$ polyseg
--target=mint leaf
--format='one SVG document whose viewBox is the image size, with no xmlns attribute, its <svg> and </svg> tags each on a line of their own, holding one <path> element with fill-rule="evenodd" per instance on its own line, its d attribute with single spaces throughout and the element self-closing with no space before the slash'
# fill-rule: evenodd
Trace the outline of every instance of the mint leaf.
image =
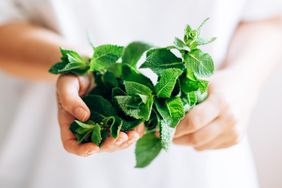
<svg viewBox="0 0 282 188">
<path fill-rule="evenodd" d="M 163 149 L 168 150 L 170 143 L 171 143 L 173 138 L 174 132 L 175 129 L 171 127 L 170 122 L 166 120 L 161 120 L 160 125 L 160 131 L 161 145 Z"/>
<path fill-rule="evenodd" d="M 174 41 L 174 43 L 175 47 L 179 50 L 190 51 L 189 47 L 180 39 L 176 37 Z"/>
<path fill-rule="evenodd" d="M 211 56 L 198 48 L 202 45 L 205 45 L 215 40 L 215 38 L 204 39 L 200 35 L 202 27 L 207 21 L 207 19 L 196 28 L 187 25 L 183 39 L 175 38 L 173 45 L 152 48 L 146 43 L 135 41 L 129 44 L 125 47 L 109 44 L 99 46 L 93 49 L 93 55 L 90 60 L 81 56 L 75 51 L 65 49 L 61 49 L 61 62 L 57 63 L 50 68 L 49 72 L 55 74 L 72 74 L 81 75 L 89 73 L 93 74 L 95 82 L 95 86 L 82 98 L 91 111 L 91 115 L 88 121 L 82 122 L 76 120 L 70 125 L 70 129 L 77 139 L 78 142 L 85 143 L 92 142 L 99 146 L 108 137 L 118 138 L 120 131 L 129 132 L 143 122 L 147 133 L 137 143 L 135 152 L 137 161 L 136 168 L 146 167 L 159 154 L 162 149 L 168 150 L 174 134 L 175 128 L 183 118 L 192 108 L 205 100 L 208 96 L 208 81 L 205 79 L 212 74 L 214 70 L 214 65 Z M 145 59 L 139 68 L 147 68 L 152 70 L 158 77 L 157 82 L 153 84 L 150 78 L 142 74 L 137 65 L 145 52 L 146 54 Z M 160 131 L 160 138 L 155 136 L 155 131 Z"/>
<path fill-rule="evenodd" d="M 138 41 L 134 41 L 127 45 L 125 49 L 124 50 L 122 58 L 122 62 L 123 64 L 127 64 L 135 68 L 138 61 L 141 57 L 144 52 L 150 48 L 151 48 L 151 45 L 148 44 L 143 42 Z"/>
<path fill-rule="evenodd" d="M 160 139 L 156 137 L 154 132 L 150 133 L 148 133 L 138 140 L 136 146 L 135 152 L 136 158 L 136 168 L 142 168 L 150 164 L 152 160 L 154 160 L 160 152 L 162 148 L 161 144 Z"/>
<path fill-rule="evenodd" d="M 145 126 L 147 129 L 148 130 L 153 130 L 157 128 L 160 124 L 160 118 L 156 110 L 153 108 L 151 114 L 150 119 L 147 121 L 145 121 Z"/>
<path fill-rule="evenodd" d="M 140 105 L 142 104 L 142 100 L 139 97 L 135 96 L 130 96 L 126 95 L 128 96 L 115 96 L 115 98 L 119 106 L 125 114 L 136 119 L 141 119 L 143 118 L 139 115 L 140 109 Z"/>
<path fill-rule="evenodd" d="M 119 106 L 125 114 L 126 114 L 131 117 L 138 119 L 148 120 L 149 117 L 152 109 L 153 102 L 153 98 L 152 96 L 148 97 L 148 98 L 145 104 L 143 103 L 142 98 L 141 98 L 138 96 L 130 96 L 126 95 L 128 96 L 115 96 L 115 98 Z"/>
<path fill-rule="evenodd" d="M 182 71 L 179 69 L 166 69 L 161 73 L 160 78 L 160 79 L 156 85 L 155 88 L 156 95 L 161 98 L 169 98 L 171 95 L 174 88 L 176 84 L 176 82 L 179 76 L 181 75 Z"/>
<path fill-rule="evenodd" d="M 87 73 L 89 68 L 89 65 L 88 60 L 87 60 L 83 58 L 76 52 L 71 50 L 61 49 L 60 48 L 62 56 L 61 58 L 61 62 L 57 63 L 50 68 L 49 71 L 50 73 L 57 74 L 61 74 L 72 73 L 78 75 L 82 75 Z"/>
<path fill-rule="evenodd" d="M 122 122 L 122 126 L 121 131 L 122 131 L 126 132 L 131 130 L 138 126 L 140 123 L 141 125 L 142 120 L 135 120 L 137 119 L 133 120 L 127 120 L 123 119 Z"/>
<path fill-rule="evenodd" d="M 94 48 L 94 51 L 93 56 L 90 62 L 90 70 L 93 71 L 105 71 L 113 64 L 117 62 L 117 61 L 122 55 L 124 47 L 115 45 L 107 44 L 106 45 L 102 45 Z"/>
<path fill-rule="evenodd" d="M 85 73 L 88 71 L 88 67 L 90 67 L 85 63 L 80 63 L 76 62 L 78 63 L 71 63 L 67 64 L 64 68 L 58 71 L 60 73 L 65 73 L 74 71 L 78 70 L 76 71 L 81 71 Z"/>
<path fill-rule="evenodd" d="M 95 138 L 93 142 L 93 135 L 97 137 L 100 133 L 101 129 L 100 125 L 92 121 L 82 122 L 76 120 L 71 124 L 70 129 L 76 137 L 79 144 L 80 143 L 89 142 L 91 136 L 91 141 L 96 144 L 99 145 L 99 143 L 102 141 L 100 140 L 98 144 L 98 139 Z"/>
<path fill-rule="evenodd" d="M 91 112 L 91 116 L 92 118 L 92 113 L 97 113 L 102 115 L 103 116 L 112 116 L 116 115 L 116 112 L 110 101 L 106 100 L 104 97 L 97 95 L 88 95 L 90 96 L 85 96 L 83 99 L 86 104 L 89 108 Z M 90 119 L 92 119 L 91 117 Z"/>
<path fill-rule="evenodd" d="M 201 77 L 208 77 L 212 75 L 214 70 L 214 66 L 213 61 L 210 55 L 201 51 L 202 50 L 196 49 L 192 51 L 184 56 L 184 60 L 186 64 L 186 66 L 190 67 L 196 76 Z"/>
<path fill-rule="evenodd" d="M 120 131 L 122 127 L 122 121 L 119 117 L 115 117 L 115 120 L 113 124 L 111 125 L 110 130 L 111 135 L 113 138 L 117 138 L 119 135 Z"/>
<path fill-rule="evenodd" d="M 148 96 L 152 94 L 152 90 L 148 87 L 145 85 L 135 82 L 129 81 L 125 81 L 124 83 L 126 92 L 130 95 L 138 95 L 136 94 L 146 95 Z"/>
<path fill-rule="evenodd" d="M 118 81 L 114 74 L 115 73 L 109 72 L 107 71 L 102 77 L 103 84 L 107 87 L 111 88 L 118 87 Z"/>
<path fill-rule="evenodd" d="M 173 121 L 172 125 L 170 126 L 175 127 L 177 125 L 184 116 L 185 115 L 182 101 L 181 101 L 180 97 L 175 97 L 173 98 L 167 99 L 166 101 L 166 105 L 170 115 Z"/>
<path fill-rule="evenodd" d="M 139 67 L 142 68 L 149 68 L 157 74 L 160 75 L 163 70 L 165 69 L 172 68 L 183 69 L 184 67 L 183 63 L 181 58 L 179 58 L 173 54 L 170 50 L 166 49 L 157 49 L 150 53 L 145 62 Z"/>
<path fill-rule="evenodd" d="M 187 97 L 188 103 L 191 107 L 195 105 L 196 105 L 197 101 L 197 96 L 195 92 L 193 91 L 188 93 L 187 92 Z"/>
<path fill-rule="evenodd" d="M 60 74 L 60 70 L 62 70 L 67 64 L 67 62 L 59 62 L 51 66 L 48 72 L 54 74 Z"/>
<path fill-rule="evenodd" d="M 216 37 L 213 37 L 208 39 L 198 38 L 196 41 L 196 45 L 198 46 L 202 45 L 206 45 L 210 43 L 211 43 L 216 40 Z"/>
<path fill-rule="evenodd" d="M 177 126 L 177 125 L 184 116 L 185 115 L 184 108 L 183 104 L 180 98 L 181 97 L 174 97 L 174 98 L 163 100 L 157 100 L 155 104 L 156 104 L 156 108 L 162 118 L 162 119 L 166 120 L 169 125 L 169 126 L 173 128 Z"/>
<path fill-rule="evenodd" d="M 145 85 L 150 88 L 153 88 L 153 84 L 152 84 L 151 80 L 144 75 L 142 74 L 132 67 L 131 67 L 128 65 L 123 65 L 122 68 L 122 79 L 126 81 L 131 81 L 139 83 Z"/>
<path fill-rule="evenodd" d="M 140 110 L 139 114 L 142 118 L 142 119 L 146 121 L 149 120 L 151 114 L 153 103 L 154 101 L 153 96 L 149 96 L 146 101 L 146 104 L 144 104 L 140 106 Z M 142 101 L 143 103 L 143 100 L 141 97 Z"/>
<path fill-rule="evenodd" d="M 92 129 L 94 125 L 92 124 L 84 123 L 77 120 L 74 121 L 81 127 L 85 129 Z"/>
<path fill-rule="evenodd" d="M 91 137 L 91 142 L 97 145 L 98 147 L 102 141 L 101 131 L 101 127 L 100 126 L 96 124 L 95 126 L 94 124 L 93 131 Z"/>
</svg>

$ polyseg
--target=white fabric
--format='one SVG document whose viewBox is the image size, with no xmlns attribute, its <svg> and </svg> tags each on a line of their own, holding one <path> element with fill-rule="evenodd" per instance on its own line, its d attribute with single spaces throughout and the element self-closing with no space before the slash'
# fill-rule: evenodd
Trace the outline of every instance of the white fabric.
<svg viewBox="0 0 282 188">
<path fill-rule="evenodd" d="M 256 188 L 257 184 L 255 172 L 247 140 L 237 146 L 226 150 L 198 153 L 187 147 L 173 146 L 168 153 L 164 153 L 146 169 L 134 169 L 134 153 L 133 148 L 120 152 L 108 154 L 99 154 L 89 158 L 82 158 L 66 153 L 61 146 L 56 118 L 56 110 L 53 86 L 42 83 L 28 83 L 1 73 L 0 78 L 0 88 L 2 88 L 0 102 L 0 188 L 46 188 L 53 187 L 84 188 L 97 187 L 101 188 L 120 187 L 126 188 L 131 187 L 158 187 L 229 188 Z M 253 7 L 245 0 L 228 1 L 224 0 L 176 0 L 172 1 L 166 0 L 118 0 L 44 0 L 0 0 L 0 24 L 18 20 L 28 20 L 42 25 L 59 33 L 68 40 L 81 47 L 89 47 L 87 36 L 88 34 L 94 44 L 111 43 L 125 44 L 130 41 L 135 40 L 149 41 L 156 45 L 170 45 L 175 36 L 182 36 L 185 25 L 190 22 L 194 27 L 207 17 L 211 18 L 210 22 L 206 25 L 203 34 L 207 36 L 217 36 L 218 40 L 207 48 L 214 58 L 217 65 L 222 62 L 230 39 L 239 21 L 244 19 L 265 17 L 264 12 L 256 11 L 256 1 L 253 1 Z M 271 10 L 267 13 L 268 17 L 275 10 Z M 266 6 L 273 7 L 269 2 Z"/>
</svg>

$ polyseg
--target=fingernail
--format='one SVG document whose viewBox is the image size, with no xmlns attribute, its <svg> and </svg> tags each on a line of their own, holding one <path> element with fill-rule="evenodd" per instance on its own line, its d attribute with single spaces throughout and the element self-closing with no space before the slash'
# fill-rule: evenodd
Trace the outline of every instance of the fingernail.
<svg viewBox="0 0 282 188">
<path fill-rule="evenodd" d="M 87 114 L 87 112 L 81 107 L 79 107 L 75 109 L 74 114 L 78 119 L 82 120 L 86 120 Z"/>
<path fill-rule="evenodd" d="M 98 150 L 92 150 L 94 151 L 90 151 L 86 154 L 90 155 L 94 154 L 98 152 Z"/>
<path fill-rule="evenodd" d="M 124 139 L 119 139 L 114 143 L 117 145 L 121 145 L 124 141 Z"/>
</svg>

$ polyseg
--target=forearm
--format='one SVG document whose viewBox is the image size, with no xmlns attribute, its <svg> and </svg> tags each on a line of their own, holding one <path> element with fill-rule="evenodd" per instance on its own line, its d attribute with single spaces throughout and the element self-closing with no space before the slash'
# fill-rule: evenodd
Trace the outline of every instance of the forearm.
<svg viewBox="0 0 282 188">
<path fill-rule="evenodd" d="M 222 68 L 226 69 L 235 70 L 234 72 L 239 74 L 233 76 L 237 76 L 239 80 L 250 88 L 256 90 L 260 88 L 267 77 L 271 72 L 277 63 L 282 61 L 281 55 L 282 53 L 281 49 L 282 43 L 282 21 L 278 17 L 273 19 L 256 22 L 241 23 L 237 29 L 232 40 L 226 60 Z"/>
<path fill-rule="evenodd" d="M 55 77 L 48 73 L 48 68 L 54 63 L 60 61 L 60 56 L 59 47 L 67 45 L 63 38 L 49 30 L 27 23 L 11 23 L 0 27 L 0 69 L 11 74 L 21 77 L 34 80 L 47 80 Z"/>
</svg>

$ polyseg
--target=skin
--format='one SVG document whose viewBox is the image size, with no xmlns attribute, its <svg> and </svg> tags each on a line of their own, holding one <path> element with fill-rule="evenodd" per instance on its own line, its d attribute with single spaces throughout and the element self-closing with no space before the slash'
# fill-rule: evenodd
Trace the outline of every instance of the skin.
<svg viewBox="0 0 282 188">
<path fill-rule="evenodd" d="M 209 95 L 207 100 L 192 109 L 179 124 L 176 130 L 173 143 L 181 145 L 186 145 L 194 148 L 199 151 L 206 150 L 227 148 L 237 144 L 246 132 L 248 117 L 256 98 L 263 83 L 275 65 L 281 58 L 280 48 L 282 40 L 282 23 L 281 18 L 274 18 L 267 20 L 241 23 L 235 31 L 224 63 L 215 73 L 210 79 L 209 91 Z M 57 34 L 40 27 L 27 23 L 11 23 L 0 27 L 0 68 L 7 72 L 20 77 L 35 80 L 51 80 L 57 78 L 46 73 L 50 65 L 59 60 L 60 56 L 58 49 L 59 46 L 75 49 L 73 45 L 67 42 Z M 69 129 L 70 123 L 76 118 L 82 121 L 87 120 L 90 115 L 90 111 L 81 99 L 90 87 L 91 77 L 87 76 L 83 77 L 78 77 L 71 75 L 66 75 L 58 77 L 57 82 L 58 119 L 60 125 L 61 137 L 64 148 L 69 152 L 81 156 L 88 156 L 95 153 L 102 152 L 111 152 L 127 148 L 135 142 L 144 133 L 144 127 L 142 124 L 134 130 L 127 133 L 121 133 L 117 140 L 109 137 L 99 149 L 94 143 L 77 144 L 74 136 Z M 82 54 L 86 54 L 78 47 L 77 50 Z M 33 53 L 36 49 L 38 53 Z"/>
</svg>

